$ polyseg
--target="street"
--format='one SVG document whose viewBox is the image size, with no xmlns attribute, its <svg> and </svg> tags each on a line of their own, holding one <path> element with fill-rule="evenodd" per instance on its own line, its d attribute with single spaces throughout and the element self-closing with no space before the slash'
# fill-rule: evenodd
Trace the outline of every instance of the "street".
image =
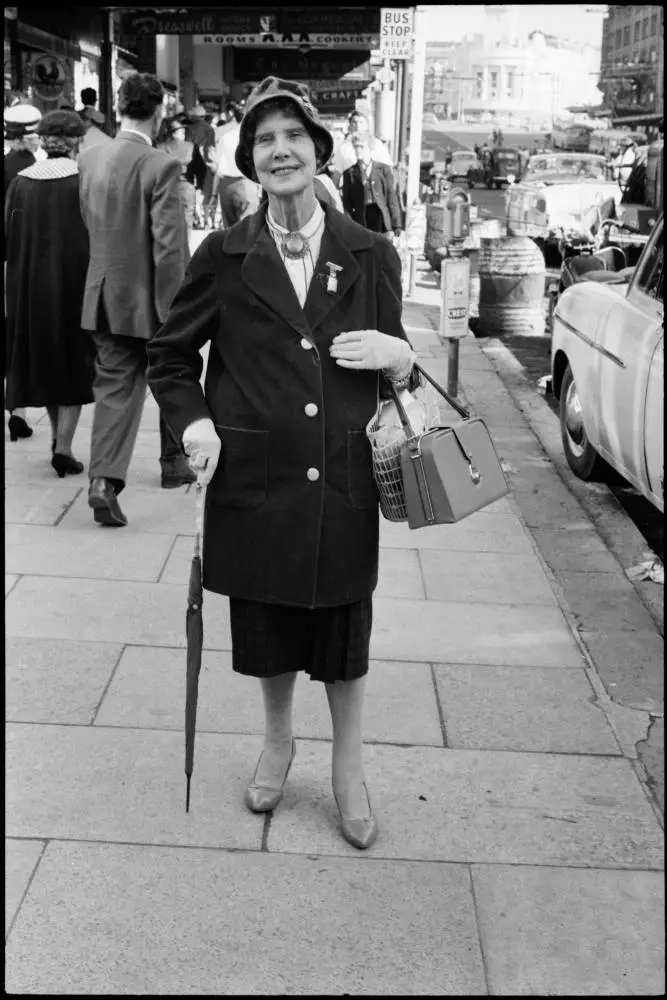
<svg viewBox="0 0 667 1000">
<path fill-rule="evenodd" d="M 607 469 L 604 481 L 645 539 L 649 548 L 664 562 L 664 517 L 655 507 L 611 469 Z M 515 336 L 505 338 L 505 345 L 524 369 L 537 393 L 542 391 L 539 384 L 544 377 L 550 375 L 551 347 L 549 332 L 545 329 L 545 334 L 542 338 Z M 490 190 L 478 186 L 469 192 L 472 205 L 477 207 L 479 219 L 495 219 L 504 224 L 505 190 Z M 447 130 L 437 141 L 455 147 L 454 142 L 461 144 L 466 137 L 464 133 Z M 558 413 L 559 403 L 548 391 L 544 398 L 554 412 Z M 527 145 L 540 136 L 531 134 L 522 138 L 522 144 Z M 591 495 L 595 493 L 596 484 L 590 484 Z M 429 138 L 436 133 L 428 131 Z M 463 182 L 462 187 L 467 191 L 467 185 Z"/>
</svg>

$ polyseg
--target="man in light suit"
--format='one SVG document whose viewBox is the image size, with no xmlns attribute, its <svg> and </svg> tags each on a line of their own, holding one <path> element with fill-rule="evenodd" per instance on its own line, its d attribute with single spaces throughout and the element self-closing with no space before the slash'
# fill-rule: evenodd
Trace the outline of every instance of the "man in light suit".
<svg viewBox="0 0 667 1000">
<path fill-rule="evenodd" d="M 152 145 L 162 120 L 163 88 L 155 76 L 137 73 L 125 78 L 119 90 L 120 131 L 109 144 L 90 146 L 79 157 L 81 210 L 90 238 L 90 258 L 83 301 L 82 328 L 92 331 L 97 348 L 94 415 L 91 444 L 89 504 L 98 523 L 112 527 L 128 524 L 116 498 L 124 486 L 142 414 L 146 391 L 147 343 L 166 318 L 172 301 L 183 280 L 189 257 L 187 232 L 179 188 L 181 163 Z M 179 444 L 161 416 L 160 421 L 162 487 L 174 488 L 195 480 Z"/>
</svg>

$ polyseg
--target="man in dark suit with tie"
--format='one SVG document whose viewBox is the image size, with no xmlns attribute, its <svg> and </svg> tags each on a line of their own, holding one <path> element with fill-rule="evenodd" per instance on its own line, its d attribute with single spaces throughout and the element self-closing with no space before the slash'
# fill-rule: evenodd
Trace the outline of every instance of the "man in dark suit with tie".
<svg viewBox="0 0 667 1000">
<path fill-rule="evenodd" d="M 84 150 L 79 157 L 81 210 L 90 238 L 90 257 L 83 302 L 82 325 L 95 339 L 97 353 L 94 389 L 95 403 L 91 444 L 89 504 L 98 523 L 120 527 L 128 523 L 116 499 L 125 483 L 146 397 L 147 344 L 167 317 L 173 299 L 182 282 L 189 259 L 188 237 L 180 192 L 181 162 L 152 145 L 162 122 L 163 89 L 158 79 L 148 74 L 133 74 L 124 80 L 119 91 L 120 130 L 111 142 Z M 180 446 L 161 415 L 160 423 L 162 487 L 173 488 L 195 480 Z"/>
<path fill-rule="evenodd" d="M 358 161 L 343 172 L 342 189 L 342 198 L 344 210 L 354 221 L 372 231 L 388 235 L 392 233 L 398 237 L 402 230 L 400 207 L 398 201 L 395 181 L 391 167 L 373 160 L 368 138 L 356 133 L 351 140 Z"/>
</svg>

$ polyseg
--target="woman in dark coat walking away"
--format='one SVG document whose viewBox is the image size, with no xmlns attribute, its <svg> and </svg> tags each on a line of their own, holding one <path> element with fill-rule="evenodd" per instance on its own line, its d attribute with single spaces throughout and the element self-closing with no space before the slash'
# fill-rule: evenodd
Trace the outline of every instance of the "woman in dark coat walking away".
<svg viewBox="0 0 667 1000">
<path fill-rule="evenodd" d="M 204 588 L 229 596 L 234 670 L 261 678 L 266 723 L 264 747 L 246 794 L 246 805 L 255 812 L 269 811 L 279 803 L 295 750 L 292 734 L 292 700 L 297 671 L 325 683 L 333 724 L 332 781 L 344 838 L 362 850 L 372 844 L 377 832 L 362 765 L 362 710 L 378 564 L 378 497 L 365 427 L 377 408 L 381 370 L 398 385 L 411 382 L 414 358 L 402 326 L 400 262 L 392 244 L 317 201 L 313 182 L 318 168 L 330 158 L 334 144 L 302 85 L 270 77 L 257 86 L 248 100 L 235 159 L 241 172 L 266 190 L 269 202 L 227 231 L 210 235 L 197 251 L 166 322 L 148 346 L 150 388 L 207 490 L 204 549 Z M 200 388 L 202 346 L 211 342 L 205 390 Z"/>
<path fill-rule="evenodd" d="M 79 207 L 78 168 L 74 158 L 86 127 L 76 112 L 55 111 L 43 116 L 38 128 L 48 158 L 21 170 L 9 187 L 5 203 L 7 331 L 7 368 L 6 407 L 11 410 L 27 406 L 47 408 L 52 430 L 52 464 L 59 477 L 83 472 L 83 465 L 72 456 L 72 442 L 83 404 L 93 403 L 94 341 L 81 327 L 81 314 L 88 260 L 88 238 Z"/>
</svg>

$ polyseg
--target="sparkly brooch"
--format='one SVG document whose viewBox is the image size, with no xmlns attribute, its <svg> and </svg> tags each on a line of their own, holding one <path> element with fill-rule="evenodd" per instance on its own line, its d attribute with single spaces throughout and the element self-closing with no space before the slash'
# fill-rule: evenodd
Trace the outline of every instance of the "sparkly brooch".
<svg viewBox="0 0 667 1000">
<path fill-rule="evenodd" d="M 308 239 L 298 232 L 291 232 L 281 237 L 281 249 L 284 256 L 290 259 L 295 260 L 303 259 L 310 250 L 310 245 Z"/>
</svg>

